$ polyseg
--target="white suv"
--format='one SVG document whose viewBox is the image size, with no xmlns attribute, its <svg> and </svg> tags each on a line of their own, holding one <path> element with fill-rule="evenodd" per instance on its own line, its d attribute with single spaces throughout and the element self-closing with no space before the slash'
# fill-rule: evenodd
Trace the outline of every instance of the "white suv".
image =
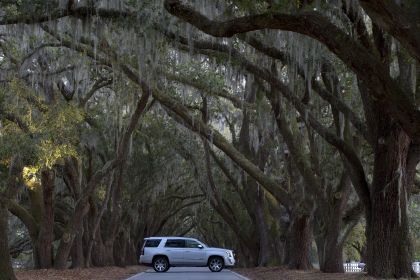
<svg viewBox="0 0 420 280">
<path fill-rule="evenodd" d="M 205 244 L 196 239 L 180 237 L 148 237 L 150 238 L 145 238 L 140 257 L 140 263 L 147 265 L 152 265 L 156 272 L 166 272 L 171 266 L 198 267 L 203 267 L 208 266 L 212 272 L 219 272 L 225 267 L 234 266 L 235 262 L 233 251 L 226 249 L 209 247 Z"/>
</svg>

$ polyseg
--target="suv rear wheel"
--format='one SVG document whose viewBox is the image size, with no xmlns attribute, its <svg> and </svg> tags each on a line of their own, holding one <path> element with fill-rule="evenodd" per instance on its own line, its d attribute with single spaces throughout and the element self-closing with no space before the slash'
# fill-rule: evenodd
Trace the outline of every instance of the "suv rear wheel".
<svg viewBox="0 0 420 280">
<path fill-rule="evenodd" d="M 209 269 L 213 272 L 219 272 L 223 269 L 224 265 L 224 262 L 222 258 L 220 257 L 211 257 L 209 260 L 208 265 Z"/>
<path fill-rule="evenodd" d="M 162 256 L 158 256 L 153 259 L 153 267 L 156 272 L 166 272 L 169 268 L 169 263 L 167 258 Z"/>
</svg>

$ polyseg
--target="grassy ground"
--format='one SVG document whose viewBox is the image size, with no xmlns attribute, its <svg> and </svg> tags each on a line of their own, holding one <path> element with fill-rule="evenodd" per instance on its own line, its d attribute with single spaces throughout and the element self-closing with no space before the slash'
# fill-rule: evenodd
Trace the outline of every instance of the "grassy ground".
<svg viewBox="0 0 420 280">
<path fill-rule="evenodd" d="M 234 271 L 238 273 L 247 277 L 252 280 L 360 280 L 371 280 L 375 278 L 368 277 L 363 273 L 322 273 L 318 270 L 304 271 L 290 270 L 283 268 L 275 267 L 270 268 L 256 268 L 234 269 Z"/>
<path fill-rule="evenodd" d="M 80 269 L 58 270 L 49 269 L 37 270 L 33 270 L 17 271 L 16 274 L 18 280 L 116 280 L 125 279 L 132 275 L 146 270 L 146 267 L 142 266 L 129 266 L 124 268 L 116 267 L 108 267 L 96 268 Z"/>
<path fill-rule="evenodd" d="M 277 267 L 273 267 L 269 268 L 242 268 L 234 269 L 234 271 L 249 278 L 251 280 L 378 280 L 378 278 L 369 277 L 364 273 L 322 273 L 318 270 L 305 271 L 289 270 L 285 268 Z"/>
</svg>

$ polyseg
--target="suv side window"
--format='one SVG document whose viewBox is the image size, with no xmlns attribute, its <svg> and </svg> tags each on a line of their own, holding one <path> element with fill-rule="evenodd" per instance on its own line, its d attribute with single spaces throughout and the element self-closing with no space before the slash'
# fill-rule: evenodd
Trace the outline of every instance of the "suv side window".
<svg viewBox="0 0 420 280">
<path fill-rule="evenodd" d="M 185 248 L 185 240 L 179 239 L 168 239 L 166 242 L 165 247 L 178 248 Z"/>
<path fill-rule="evenodd" d="M 186 246 L 184 247 L 191 248 L 198 248 L 199 245 L 202 245 L 196 241 L 192 240 L 185 240 Z"/>
<path fill-rule="evenodd" d="M 161 239 L 147 239 L 145 242 L 144 247 L 158 247 L 161 241 Z"/>
</svg>

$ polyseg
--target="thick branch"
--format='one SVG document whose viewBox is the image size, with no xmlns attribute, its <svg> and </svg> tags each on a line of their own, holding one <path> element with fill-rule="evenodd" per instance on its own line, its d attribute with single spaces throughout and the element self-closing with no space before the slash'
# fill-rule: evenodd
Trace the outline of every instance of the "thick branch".
<svg viewBox="0 0 420 280">
<path fill-rule="evenodd" d="M 165 77 L 170 80 L 176 81 L 183 84 L 188 85 L 202 91 L 210 93 L 210 94 L 224 98 L 230 101 L 235 107 L 239 109 L 243 109 L 245 107 L 252 109 L 255 109 L 255 105 L 250 104 L 233 95 L 231 95 L 228 91 L 224 89 L 218 90 L 211 88 L 204 83 L 200 82 L 200 81 L 184 77 L 180 75 L 177 75 L 168 72 L 164 73 Z"/>
<path fill-rule="evenodd" d="M 420 113 L 404 92 L 390 76 L 389 71 L 378 58 L 319 13 L 313 12 L 294 14 L 271 13 L 246 16 L 222 22 L 211 20 L 193 9 L 189 5 L 184 5 L 178 0 L 165 0 L 165 7 L 169 12 L 195 26 L 208 34 L 218 37 L 229 37 L 235 34 L 264 29 L 276 29 L 300 33 L 311 37 L 324 44 L 334 53 L 368 85 L 373 98 L 387 110 L 401 125 L 406 132 L 416 141 L 420 141 Z"/>
<path fill-rule="evenodd" d="M 89 100 L 95 93 L 97 91 L 100 89 L 109 85 L 112 83 L 112 79 L 102 78 L 98 80 L 97 80 L 92 87 L 85 95 L 83 98 L 81 98 L 79 105 L 82 107 L 86 106 L 85 105 Z"/>
<path fill-rule="evenodd" d="M 388 32 L 393 36 L 415 57 L 418 62 L 420 62 L 420 30 L 419 25 L 420 23 L 419 18 L 414 19 L 405 9 L 401 7 L 393 0 L 371 1 L 373 0 L 362 0 L 359 2 L 375 24 L 376 24 Z"/>
<path fill-rule="evenodd" d="M 15 114 L 8 112 L 4 112 L 0 107 L 0 118 L 4 118 L 14 123 L 24 132 L 30 134 L 30 132 L 29 128 L 25 122 L 18 116 L 15 115 Z"/>
<path fill-rule="evenodd" d="M 223 151 L 234 161 L 262 185 L 269 192 L 284 205 L 288 205 L 290 202 L 287 192 L 280 187 L 275 181 L 265 174 L 256 166 L 249 161 L 228 142 L 221 134 L 205 125 L 202 121 L 198 121 L 189 115 L 188 110 L 171 97 L 158 90 L 153 90 L 153 97 L 163 105 L 172 111 L 185 121 L 192 130 L 199 133 Z M 143 92 L 152 92 L 147 83 L 140 78 L 140 75 L 133 70 L 128 66 L 124 64 L 120 64 L 119 66 L 124 74 L 133 82 L 139 85 L 143 90 Z M 63 45 L 67 47 L 83 53 L 86 53 L 93 58 L 95 57 L 91 46 L 79 44 L 73 44 L 70 40 L 62 38 L 57 34 L 52 31 L 47 29 L 49 33 L 54 34 L 57 39 L 61 41 Z M 95 58 L 105 65 L 112 67 L 113 64 L 111 60 L 104 57 L 98 59 L 98 56 Z M 109 167 L 104 166 L 103 170 L 108 171 Z M 112 165 L 116 165 L 117 163 L 113 161 Z M 115 56 L 113 59 L 118 60 Z"/>
<path fill-rule="evenodd" d="M 30 235 L 33 236 L 37 236 L 39 228 L 37 223 L 33 217 L 29 212 L 28 210 L 23 207 L 13 200 L 0 197 L 1 201 L 5 204 L 10 212 L 24 223 L 28 230 Z"/>
<path fill-rule="evenodd" d="M 210 141 L 221 150 L 224 152 L 235 162 L 262 185 L 269 192 L 284 205 L 289 205 L 289 200 L 287 192 L 280 187 L 275 181 L 261 171 L 258 167 L 253 164 L 243 155 L 232 146 L 221 134 L 207 126 L 200 120 L 195 119 L 189 114 L 187 109 L 181 104 L 171 97 L 158 90 L 154 90 L 153 95 L 159 102 L 180 117 L 188 126 L 191 130 L 196 132 Z M 143 80 L 139 79 L 139 75 L 125 65 L 120 66 L 129 79 L 143 87 L 148 87 L 146 83 Z"/>
<path fill-rule="evenodd" d="M 211 56 L 216 55 L 212 52 L 217 51 L 217 54 L 224 54 L 227 58 L 229 55 L 248 71 L 258 77 L 266 81 L 283 95 L 296 109 L 300 113 L 305 124 L 311 127 L 330 144 L 337 148 L 346 158 L 351 165 L 352 175 L 358 178 L 358 193 L 365 202 L 369 205 L 369 190 L 363 166 L 353 148 L 343 140 L 323 126 L 312 114 L 307 106 L 300 101 L 290 90 L 287 85 L 286 85 L 275 76 L 270 73 L 267 69 L 260 67 L 250 62 L 237 51 L 234 49 L 230 49 L 225 45 L 211 42 L 194 40 L 195 51 Z M 275 97 L 268 95 L 268 96 L 274 106 L 276 104 Z M 312 181 L 311 176 L 308 172 L 308 182 Z M 184 39 L 179 37 L 182 43 Z M 265 91 L 269 94 L 268 90 Z M 206 50 L 212 50 L 209 52 Z"/>
<path fill-rule="evenodd" d="M 302 68 L 302 66 L 295 62 L 297 65 L 297 70 L 299 75 L 304 79 L 310 79 L 312 86 L 322 99 L 326 100 L 334 108 L 343 113 L 343 114 L 366 139 L 368 139 L 367 136 L 366 127 L 360 118 L 352 111 L 350 107 L 323 87 L 315 78 L 306 77 L 305 71 Z M 248 44 L 257 50 L 275 59 L 279 59 L 283 64 L 290 64 L 292 58 L 286 53 L 274 47 L 271 47 L 264 44 L 254 36 L 247 36 L 241 35 L 238 37 L 243 40 Z M 328 62 L 324 60 L 322 65 L 327 69 L 332 69 L 333 67 Z"/>
</svg>

